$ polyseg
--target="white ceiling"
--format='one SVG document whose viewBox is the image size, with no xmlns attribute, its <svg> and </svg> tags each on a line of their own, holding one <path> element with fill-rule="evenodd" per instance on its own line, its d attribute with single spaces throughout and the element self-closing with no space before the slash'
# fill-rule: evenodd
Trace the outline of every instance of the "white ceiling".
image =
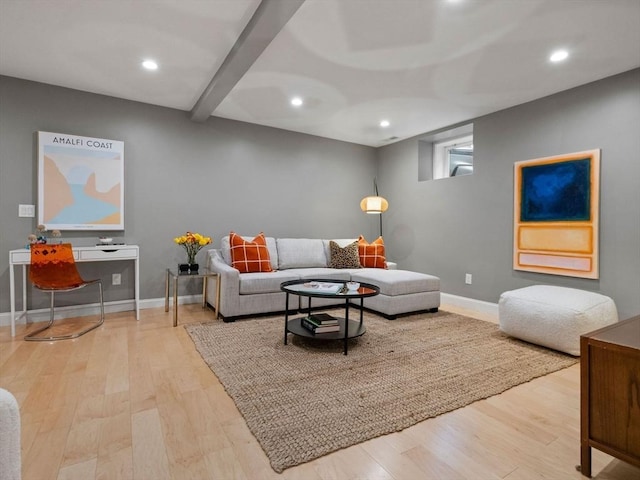
<svg viewBox="0 0 640 480">
<path fill-rule="evenodd" d="M 253 0 L 0 0 L 0 74 L 193 112 L 199 98 L 217 90 L 224 93 L 211 115 L 373 146 L 439 129 L 640 66 L 640 0 L 306 0 L 260 55 L 238 38 L 262 2 Z M 214 80 L 221 66 L 235 78 L 228 94 Z M 562 65 L 548 62 L 551 51 L 565 47 L 571 55 Z M 155 73 L 142 70 L 139 65 L 144 58 L 154 58 L 161 66 Z M 304 98 L 304 106 L 294 109 L 288 101 L 296 94 Z M 295 0 L 265 0 L 276 8 Z M 231 66 L 222 65 L 230 51 L 236 60 Z M 392 122 L 388 129 L 378 126 L 382 118 Z M 249 69 L 237 72 L 244 59 Z"/>
</svg>

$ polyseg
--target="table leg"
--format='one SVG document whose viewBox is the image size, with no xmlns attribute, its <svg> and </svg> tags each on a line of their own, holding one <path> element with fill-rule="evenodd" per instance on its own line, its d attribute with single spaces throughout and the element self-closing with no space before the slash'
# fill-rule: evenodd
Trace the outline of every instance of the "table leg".
<svg viewBox="0 0 640 480">
<path fill-rule="evenodd" d="M 591 456 L 592 452 L 591 451 L 591 447 L 587 445 L 587 446 L 581 445 L 581 461 L 580 470 L 581 474 L 587 477 L 591 478 L 591 463 L 592 465 Z"/>
<path fill-rule="evenodd" d="M 592 457 L 591 447 L 589 443 L 590 415 L 590 399 L 589 392 L 591 387 L 590 382 L 591 375 L 590 370 L 591 361 L 590 354 L 591 350 L 585 337 L 581 337 L 580 342 L 580 390 L 581 398 L 580 403 L 581 425 L 580 431 L 581 439 L 581 443 L 580 447 L 581 457 L 580 472 L 587 477 L 591 477 Z"/>
<path fill-rule="evenodd" d="M 168 268 L 166 273 L 165 292 L 165 312 L 169 312 L 169 291 L 170 275 L 170 271 Z"/>
<path fill-rule="evenodd" d="M 139 266 L 139 255 L 137 255 L 134 261 L 135 274 L 134 285 L 135 310 L 136 312 L 136 320 L 140 321 L 140 286 L 139 281 L 140 277 Z"/>
<path fill-rule="evenodd" d="M 22 315 L 27 315 L 27 265 L 22 265 Z M 28 323 L 28 318 L 25 318 L 25 323 Z"/>
<path fill-rule="evenodd" d="M 348 342 L 349 320 L 349 301 L 347 298 L 345 301 L 345 326 L 344 347 L 344 355 L 348 355 Z"/>
<path fill-rule="evenodd" d="M 215 313 L 216 311 L 215 319 L 219 319 L 220 300 L 221 286 L 221 275 L 217 273 L 216 280 L 216 294 Z"/>
<path fill-rule="evenodd" d="M 10 290 L 11 324 L 11 336 L 15 338 L 15 276 L 14 272 L 15 266 L 10 264 Z"/>
<path fill-rule="evenodd" d="M 178 322 L 178 280 L 179 276 L 177 274 L 175 277 L 174 275 L 173 294 L 173 298 L 174 306 L 173 304 L 174 312 L 173 326 L 176 327 Z"/>
<path fill-rule="evenodd" d="M 206 308 L 207 298 L 207 276 L 203 276 L 203 285 L 202 300 L 203 298 L 202 304 L 202 308 L 205 309 Z"/>
<path fill-rule="evenodd" d="M 286 292 L 285 310 L 285 314 L 284 335 L 284 345 L 287 345 L 288 324 L 289 300 L 289 292 Z"/>
<path fill-rule="evenodd" d="M 22 311 L 20 315 L 16 315 L 16 300 L 15 277 L 15 265 L 10 264 L 9 268 L 10 276 L 10 305 L 11 319 L 10 317 L 11 325 L 11 336 L 15 338 L 16 331 L 15 327 L 16 321 L 25 316 L 25 323 L 28 323 L 27 312 L 27 297 L 26 282 L 27 274 L 26 265 L 22 264 Z"/>
</svg>

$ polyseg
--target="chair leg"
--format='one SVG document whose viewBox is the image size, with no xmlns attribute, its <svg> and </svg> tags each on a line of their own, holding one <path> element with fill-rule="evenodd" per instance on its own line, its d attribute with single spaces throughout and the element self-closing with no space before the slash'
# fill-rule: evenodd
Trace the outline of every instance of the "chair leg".
<svg viewBox="0 0 640 480">
<path fill-rule="evenodd" d="M 54 292 L 51 292 L 50 320 L 47 325 L 30 333 L 24 337 L 24 340 L 29 341 L 53 341 L 77 338 L 100 326 L 104 323 L 104 312 L 103 289 L 101 280 L 96 280 L 95 283 L 97 283 L 99 288 L 100 312 L 100 319 L 98 322 L 90 324 L 90 326 L 78 332 L 66 335 L 42 337 L 37 337 L 36 335 L 48 329 L 53 325 L 54 319 Z"/>
<path fill-rule="evenodd" d="M 54 319 L 54 303 L 55 305 L 54 296 L 53 290 L 50 294 L 50 319 L 47 325 L 31 332 L 23 338 L 24 340 L 29 341 L 46 340 L 48 338 L 34 338 L 34 336 L 48 329 L 53 325 Z"/>
</svg>

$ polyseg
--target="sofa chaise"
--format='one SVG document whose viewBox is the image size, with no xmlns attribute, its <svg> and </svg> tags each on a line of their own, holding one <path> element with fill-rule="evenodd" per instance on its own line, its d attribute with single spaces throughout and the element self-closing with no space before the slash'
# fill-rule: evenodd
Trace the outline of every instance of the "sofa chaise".
<svg viewBox="0 0 640 480">
<path fill-rule="evenodd" d="M 335 250 L 352 246 L 358 239 L 323 239 L 262 237 L 268 252 L 267 269 L 272 271 L 242 272 L 233 266 L 231 236 L 221 238 L 221 248 L 207 251 L 207 267 L 219 277 L 208 282 L 208 298 L 215 298 L 216 281 L 221 281 L 218 314 L 226 323 L 245 316 L 281 312 L 285 311 L 285 294 L 280 288 L 281 283 L 292 280 L 307 279 L 327 279 L 339 281 L 354 281 L 376 284 L 380 289 L 380 294 L 365 300 L 364 307 L 380 314 L 389 319 L 405 314 L 425 311 L 436 312 L 440 305 L 440 281 L 438 277 L 406 270 L 398 270 L 395 264 L 388 262 L 385 268 L 362 268 L 357 264 L 347 268 L 335 268 Z M 312 308 L 324 308 L 337 305 L 335 299 L 313 298 Z M 306 298 L 300 297 L 289 309 L 294 310 L 306 308 Z M 249 243 L 252 237 L 238 237 Z"/>
</svg>

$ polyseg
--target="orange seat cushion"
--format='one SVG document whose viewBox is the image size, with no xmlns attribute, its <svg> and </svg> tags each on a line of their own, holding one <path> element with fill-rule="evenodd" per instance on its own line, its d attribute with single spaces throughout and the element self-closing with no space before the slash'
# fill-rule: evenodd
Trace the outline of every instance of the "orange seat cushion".
<svg viewBox="0 0 640 480">
<path fill-rule="evenodd" d="M 368 243 L 362 235 L 360 235 L 358 241 L 358 251 L 361 265 L 366 268 L 381 268 L 386 269 L 387 265 L 385 255 L 385 250 L 383 238 L 381 236 L 372 243 Z"/>
<path fill-rule="evenodd" d="M 269 253 L 266 243 L 265 233 L 261 232 L 251 241 L 244 240 L 243 238 L 232 231 L 230 234 L 230 248 L 232 263 L 232 267 L 237 269 L 241 273 L 266 272 L 272 272 Z"/>
</svg>

